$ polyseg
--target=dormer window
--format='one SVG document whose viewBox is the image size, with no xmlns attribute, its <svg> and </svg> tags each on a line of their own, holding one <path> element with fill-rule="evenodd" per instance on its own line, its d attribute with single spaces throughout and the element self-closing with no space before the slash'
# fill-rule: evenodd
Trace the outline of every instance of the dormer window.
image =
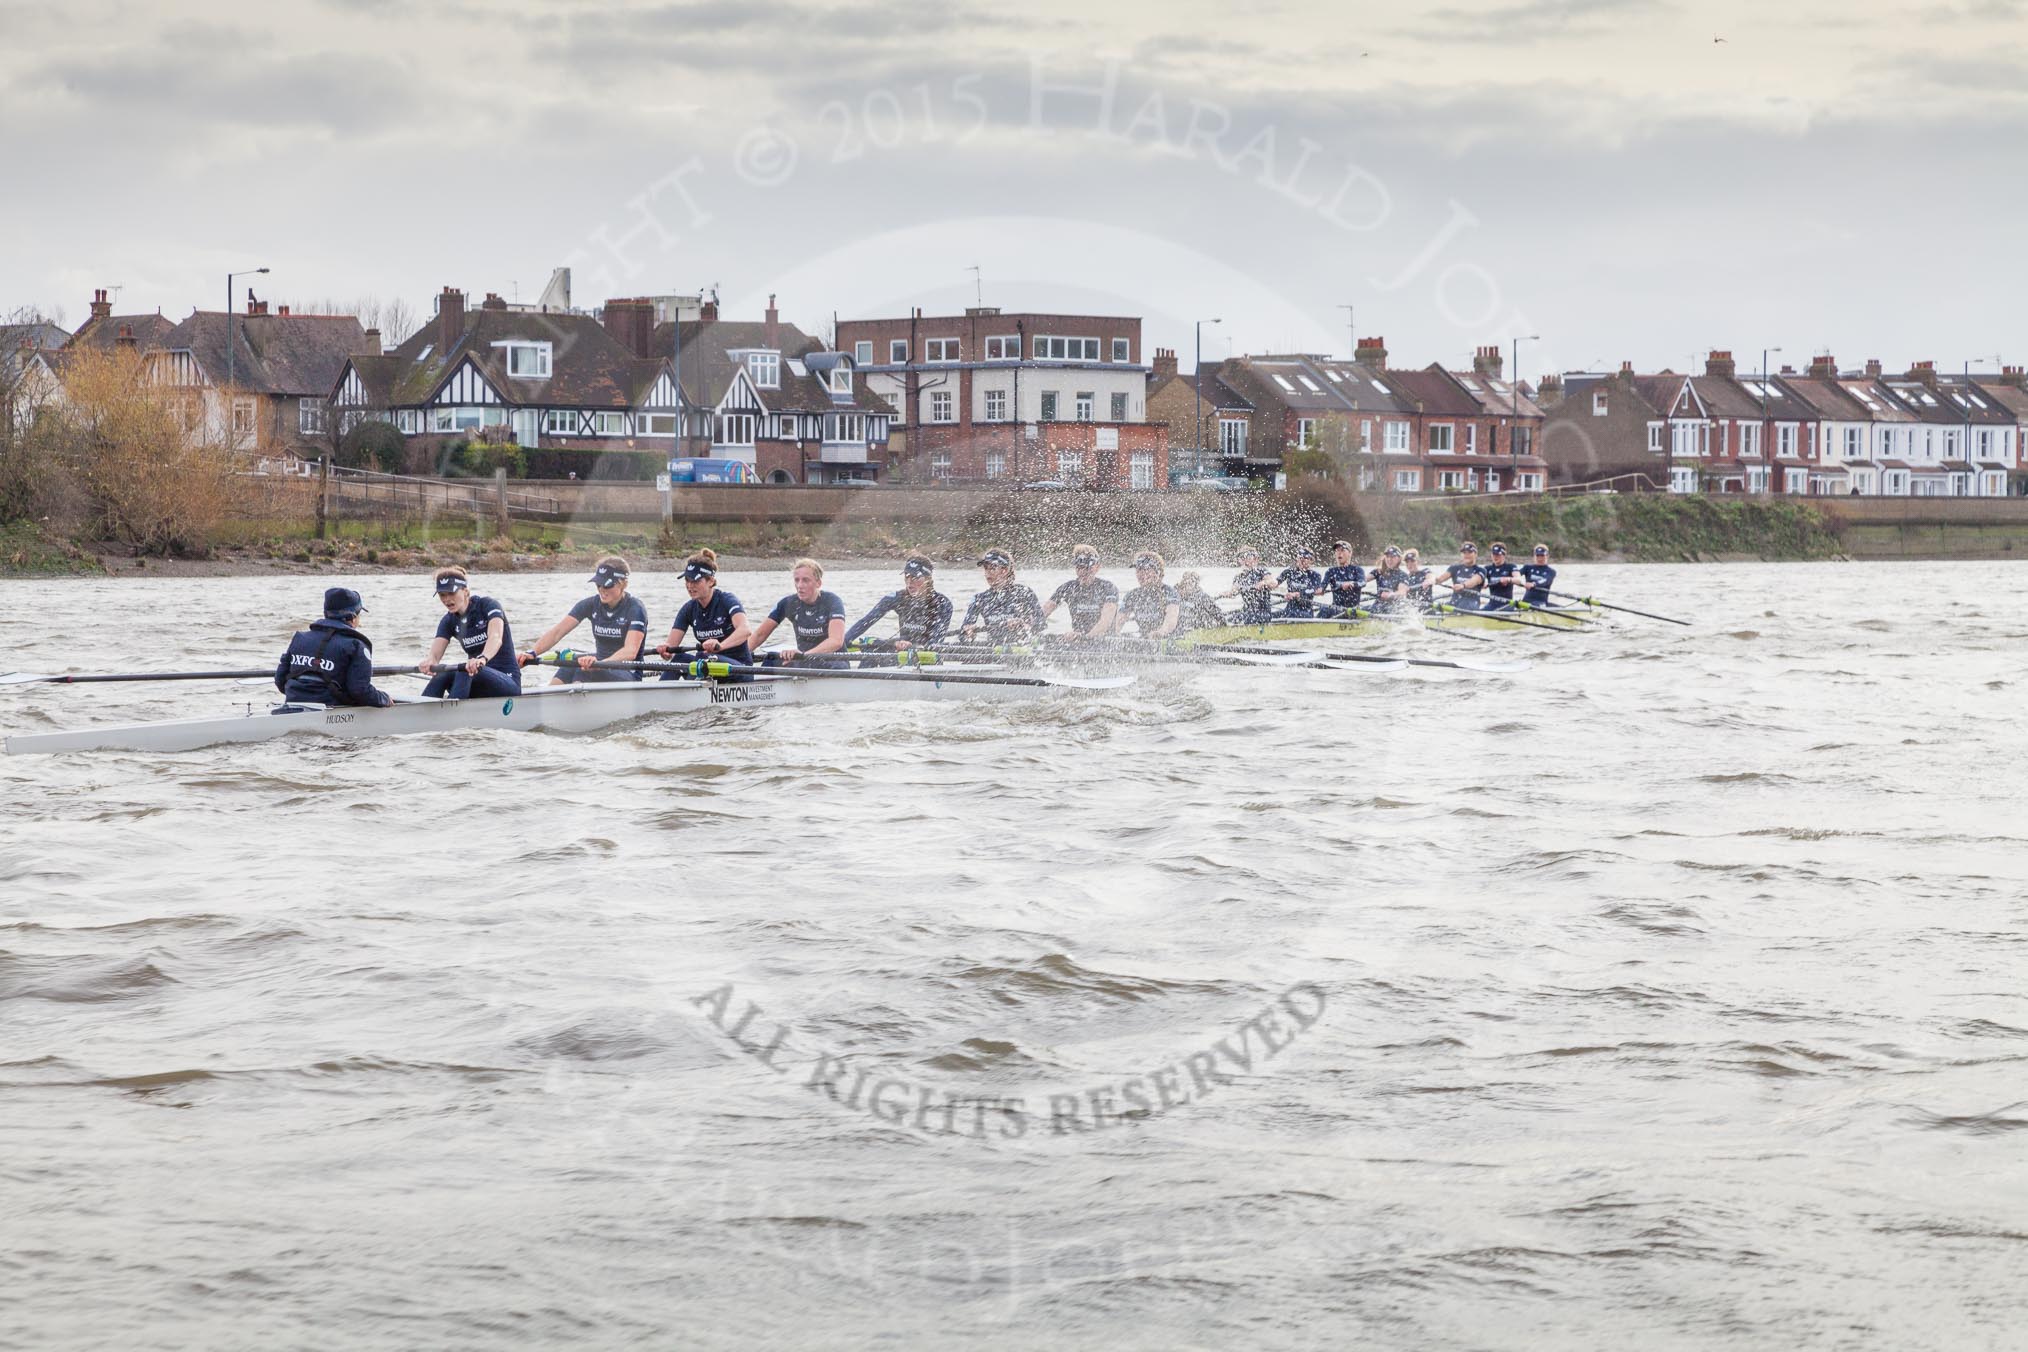
<svg viewBox="0 0 2028 1352">
<path fill-rule="evenodd" d="M 748 371 L 755 385 L 763 389 L 777 389 L 780 384 L 780 355 L 776 352 L 750 352 L 747 357 Z"/>
<path fill-rule="evenodd" d="M 852 391 L 852 373 L 849 365 L 841 362 L 829 372 L 829 389 L 831 393 L 849 395 Z"/>
<path fill-rule="evenodd" d="M 545 379 L 552 375 L 552 344 L 546 341 L 538 342 L 500 342 L 492 345 L 504 350 L 508 374 L 512 378 Z"/>
</svg>

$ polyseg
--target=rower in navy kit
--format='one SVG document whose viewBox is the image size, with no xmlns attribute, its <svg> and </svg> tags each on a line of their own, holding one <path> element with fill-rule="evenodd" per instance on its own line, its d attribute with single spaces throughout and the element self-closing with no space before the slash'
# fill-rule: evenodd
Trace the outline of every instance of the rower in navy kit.
<svg viewBox="0 0 2028 1352">
<path fill-rule="evenodd" d="M 1228 623 L 1228 618 L 1217 604 L 1216 599 L 1204 591 L 1197 571 L 1189 570 L 1182 574 L 1176 588 L 1181 609 L 1178 633 L 1196 629 L 1220 626 Z"/>
<path fill-rule="evenodd" d="M 1510 560 L 1503 543 L 1495 541 L 1490 547 L 1490 561 L 1483 565 L 1481 570 L 1486 581 L 1486 597 L 1482 608 L 1490 610 L 1511 609 L 1513 604 L 1513 588 L 1518 566 Z"/>
<path fill-rule="evenodd" d="M 1162 581 L 1166 563 L 1160 554 L 1152 550 L 1143 550 L 1133 559 L 1133 568 L 1138 585 L 1126 593 L 1120 604 L 1116 631 L 1123 633 L 1128 622 L 1134 624 L 1139 637 L 1151 639 L 1170 637 L 1182 631 L 1181 601 L 1177 591 Z"/>
<path fill-rule="evenodd" d="M 699 655 L 745 665 L 751 665 L 750 633 L 744 607 L 736 596 L 717 585 L 716 551 L 704 547 L 686 559 L 683 576 L 689 598 L 679 610 L 666 641 L 655 649 L 664 660 L 676 658 L 686 633 L 694 637 Z M 662 679 L 677 679 L 680 673 L 664 672 Z"/>
<path fill-rule="evenodd" d="M 1551 605 L 1550 590 L 1556 579 L 1557 571 L 1549 562 L 1549 550 L 1545 544 L 1537 544 L 1533 549 L 1531 562 L 1521 566 L 1519 572 L 1526 589 L 1522 598 L 1524 604 L 1533 607 L 1547 607 Z"/>
<path fill-rule="evenodd" d="M 1349 541 L 1341 539 L 1334 543 L 1334 565 L 1323 573 L 1323 583 L 1330 593 L 1330 603 L 1320 608 L 1318 613 L 1325 617 L 1347 617 L 1356 615 L 1367 571 L 1353 561 L 1353 548 Z"/>
<path fill-rule="evenodd" d="M 961 636 L 970 641 L 981 634 L 996 643 L 1019 643 L 1040 632 L 1043 621 L 1042 607 L 1033 590 L 1014 581 L 1014 566 L 1010 553 L 1001 549 L 990 549 L 978 559 L 987 587 L 972 597 L 960 627 Z"/>
<path fill-rule="evenodd" d="M 1295 565 L 1282 570 L 1275 581 L 1284 599 L 1283 615 L 1288 618 L 1312 618 L 1316 616 L 1315 597 L 1325 589 L 1325 582 L 1322 574 L 1315 568 L 1316 556 L 1308 546 L 1297 548 Z"/>
<path fill-rule="evenodd" d="M 809 557 L 797 560 L 792 569 L 793 593 L 783 597 L 754 630 L 750 642 L 756 648 L 767 640 L 783 622 L 790 624 L 796 648 L 763 655 L 769 665 L 806 660 L 840 652 L 846 640 L 846 613 L 844 603 L 835 593 L 822 589 L 823 568 Z M 827 665 L 820 660 L 815 665 Z"/>
<path fill-rule="evenodd" d="M 1426 611 L 1433 607 L 1433 571 L 1420 565 L 1419 550 L 1412 548 L 1403 552 L 1402 565 L 1406 575 L 1406 594 L 1409 605 L 1416 609 Z"/>
<path fill-rule="evenodd" d="M 628 593 L 629 569 L 626 560 L 615 555 L 600 559 L 590 580 L 596 594 L 579 601 L 517 658 L 523 666 L 549 651 L 587 618 L 591 623 L 596 655 L 577 654 L 574 665 L 559 667 L 553 684 L 639 681 L 641 672 L 595 668 L 595 662 L 639 662 L 649 622 L 645 604 Z"/>
<path fill-rule="evenodd" d="M 1095 547 L 1087 544 L 1073 545 L 1072 561 L 1075 575 L 1056 589 L 1040 613 L 1043 625 L 1060 604 L 1068 608 L 1072 639 L 1087 640 L 1109 634 L 1115 629 L 1119 610 L 1120 594 L 1118 586 L 1098 576 L 1100 561 Z"/>
<path fill-rule="evenodd" d="M 1409 575 L 1403 566 L 1404 556 L 1398 547 L 1390 545 L 1383 552 L 1372 573 L 1371 580 L 1374 590 L 1374 610 L 1385 613 L 1397 613 L 1409 609 Z"/>
<path fill-rule="evenodd" d="M 1477 546 L 1468 540 L 1460 545 L 1460 561 L 1447 566 L 1444 577 L 1449 587 L 1451 605 L 1460 610 L 1478 610 L 1480 606 L 1480 593 L 1485 584 L 1485 576 L 1478 562 Z"/>
<path fill-rule="evenodd" d="M 863 647 L 903 650 L 932 645 L 951 628 L 953 605 L 949 598 L 935 589 L 933 562 L 922 553 L 910 553 L 903 562 L 903 589 L 884 596 L 875 607 L 845 631 L 846 643 L 856 643 L 881 619 L 892 612 L 896 618 L 899 633 L 891 640 L 868 642 Z"/>
<path fill-rule="evenodd" d="M 371 641 L 359 629 L 360 618 L 367 609 L 357 591 L 337 586 L 324 592 L 324 616 L 294 636 L 278 664 L 273 681 L 289 702 L 349 706 L 384 707 L 392 704 L 392 697 L 372 685 L 373 666 Z"/>
<path fill-rule="evenodd" d="M 1222 596 L 1240 598 L 1240 608 L 1236 622 L 1247 625 L 1264 624 L 1272 621 L 1274 590 L 1266 570 L 1260 566 L 1260 557 L 1257 550 L 1250 547 L 1240 550 L 1239 569 L 1235 574 L 1232 585 Z"/>
<path fill-rule="evenodd" d="M 504 610 L 495 599 L 473 594 L 464 568 L 452 566 L 438 570 L 433 587 L 445 609 L 426 657 L 417 668 L 432 677 L 423 690 L 424 697 L 453 699 L 507 697 L 521 693 L 520 666 Z M 446 668 L 440 663 L 448 646 L 455 638 L 466 660 Z"/>
</svg>

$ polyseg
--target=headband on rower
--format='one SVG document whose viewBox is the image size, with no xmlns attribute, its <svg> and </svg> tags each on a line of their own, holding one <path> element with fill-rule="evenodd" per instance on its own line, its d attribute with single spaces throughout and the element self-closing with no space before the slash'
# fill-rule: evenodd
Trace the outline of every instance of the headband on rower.
<svg viewBox="0 0 2028 1352">
<path fill-rule="evenodd" d="M 693 561 L 686 564 L 683 575 L 686 580 L 697 581 L 715 578 L 716 570 L 714 565 L 700 561 Z"/>
</svg>

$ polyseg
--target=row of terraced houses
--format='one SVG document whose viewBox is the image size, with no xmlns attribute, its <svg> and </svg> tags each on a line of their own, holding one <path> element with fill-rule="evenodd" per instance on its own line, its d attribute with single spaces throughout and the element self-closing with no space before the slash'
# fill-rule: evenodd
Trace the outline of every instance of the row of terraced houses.
<svg viewBox="0 0 2028 1352">
<path fill-rule="evenodd" d="M 722 317 L 714 300 L 677 297 L 613 298 L 594 311 L 467 298 L 447 286 L 424 324 L 392 345 L 350 316 L 274 313 L 253 297 L 232 314 L 199 311 L 177 324 L 158 314 L 116 315 L 102 290 L 75 335 L 45 326 L 13 336 L 5 356 L 44 390 L 60 390 L 65 360 L 80 348 L 132 348 L 177 399 L 191 437 L 268 456 L 316 458 L 362 421 L 383 420 L 426 447 L 476 441 L 599 454 L 597 473 L 625 477 L 674 457 L 737 461 L 757 483 L 1031 483 L 1150 492 L 1196 477 L 1269 481 L 1288 470 L 1330 469 L 1366 490 L 1416 494 L 1533 492 L 1557 486 L 1606 484 L 1690 493 L 2000 496 L 2023 490 L 2028 384 L 2021 370 L 1939 372 L 1929 361 L 1889 374 L 1877 360 L 1849 369 L 1822 355 L 1802 369 L 1740 374 L 1729 352 L 1712 351 L 1702 373 L 1570 372 L 1529 387 L 1510 378 L 1497 345 L 1477 349 L 1468 368 L 1393 366 L 1383 339 L 1362 339 L 1349 359 L 1314 353 L 1239 355 L 1184 374 L 1172 349 L 1144 350 L 1139 317 L 1006 312 L 981 305 L 957 314 L 840 320 L 830 344 L 781 319 L 772 298 L 760 317 Z"/>
</svg>

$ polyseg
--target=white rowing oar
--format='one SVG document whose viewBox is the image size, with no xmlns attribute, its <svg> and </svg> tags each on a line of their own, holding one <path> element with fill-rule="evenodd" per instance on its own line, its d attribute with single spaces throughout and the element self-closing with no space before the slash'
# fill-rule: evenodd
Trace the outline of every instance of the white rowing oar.
<svg viewBox="0 0 2028 1352">
<path fill-rule="evenodd" d="M 1485 660 L 1471 659 L 1449 660 L 1406 658 L 1377 655 L 1340 653 L 1326 653 L 1326 661 L 1333 663 L 1347 662 L 1351 663 L 1392 664 L 1396 667 L 1417 667 L 1455 669 L 1481 673 L 1502 674 L 1522 672 L 1530 669 L 1531 664 L 1524 660 Z"/>
<path fill-rule="evenodd" d="M 978 674 L 922 669 L 888 670 L 859 670 L 817 667 L 788 669 L 756 666 L 720 660 L 707 660 L 683 663 L 598 661 L 591 669 L 622 670 L 670 674 L 703 680 L 725 681 L 738 676 L 759 676 L 801 679 L 844 679 L 864 681 L 895 681 L 921 683 L 1038 686 L 1051 686 L 1084 689 L 1116 689 L 1132 684 L 1133 676 L 1074 677 L 1068 676 Z M 531 665 L 563 665 L 550 657 L 536 659 Z"/>
<path fill-rule="evenodd" d="M 1601 601 L 1595 598 L 1551 590 L 1548 595 L 1581 602 L 1584 604 L 1618 612 L 1629 613 L 1656 620 L 1691 627 L 1691 622 Z"/>
<path fill-rule="evenodd" d="M 170 672 L 146 672 L 87 674 L 42 674 L 19 672 L 0 675 L 0 687 L 17 686 L 39 683 L 101 683 L 202 680 L 240 680 L 256 678 L 272 681 L 274 673 L 272 668 L 258 669 Z M 412 671 L 410 666 L 377 666 L 372 669 L 372 676 L 390 676 Z"/>
</svg>

